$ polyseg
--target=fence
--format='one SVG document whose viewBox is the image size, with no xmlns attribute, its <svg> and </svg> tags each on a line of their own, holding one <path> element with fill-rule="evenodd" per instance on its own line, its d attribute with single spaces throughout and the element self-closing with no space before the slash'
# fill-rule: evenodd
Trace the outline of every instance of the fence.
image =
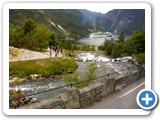
<svg viewBox="0 0 160 120">
<path fill-rule="evenodd" d="M 133 68 L 128 68 L 120 71 L 120 72 L 124 71 L 127 71 L 127 75 L 117 79 L 116 80 L 114 79 L 108 78 L 112 75 L 119 73 L 119 72 L 114 72 L 110 73 L 97 77 L 93 79 L 88 80 L 79 82 L 77 82 L 66 84 L 62 86 L 51 89 L 45 90 L 46 91 L 41 91 L 36 93 L 25 95 L 28 97 L 43 93 L 60 89 L 65 88 L 70 88 L 70 91 L 66 90 L 66 93 L 63 94 L 63 100 L 55 99 L 47 100 L 46 102 L 44 101 L 40 104 L 46 104 L 42 107 L 42 106 L 39 108 L 76 108 L 87 104 L 93 101 L 98 98 L 98 99 L 114 91 L 116 86 L 120 85 L 121 84 L 129 84 L 137 80 L 141 77 L 144 77 L 144 69 L 141 69 L 137 71 L 134 73 L 130 73 L 130 70 Z M 96 85 L 91 87 L 88 89 L 78 89 L 74 90 L 73 86 L 77 84 L 85 83 L 86 82 L 90 81 L 94 81 L 100 78 L 104 78 L 106 80 L 103 80 L 99 85 L 96 81 Z M 19 98 L 10 99 L 10 103 L 12 101 L 21 99 L 23 97 L 17 97 Z M 71 92 L 69 93 L 70 95 L 68 96 L 72 97 L 72 98 L 66 98 L 67 92 Z M 65 107 L 64 106 L 65 103 L 71 105 L 68 105 L 70 107 L 66 107 L 67 105 Z M 75 100 L 71 99 L 73 98 L 74 97 Z M 72 105 L 71 104 L 75 103 L 76 104 Z M 54 103 L 54 106 L 51 105 Z M 72 102 L 68 102 L 69 101 L 73 101 Z M 50 105 L 45 105 L 48 104 Z M 106 78 L 107 76 L 107 80 Z M 66 102 L 64 101 L 68 101 Z M 55 104 L 56 102 L 56 106 Z M 36 104 L 35 106 L 37 106 Z M 35 108 L 34 106 L 33 108 Z M 52 104 L 49 104 L 50 103 Z"/>
<path fill-rule="evenodd" d="M 109 76 L 114 74 L 119 73 L 119 72 L 111 72 L 113 73 L 109 73 L 98 77 L 92 79 L 79 82 L 77 82 L 66 84 L 65 85 L 50 89 L 46 90 L 31 94 L 26 95 L 24 96 L 29 96 L 27 97 L 32 96 L 39 94 L 41 94 L 47 92 L 56 90 L 68 87 L 71 87 L 71 89 L 74 85 L 84 83 L 90 81 L 94 81 L 98 79 L 99 78 L 101 78 L 106 76 L 110 77 Z M 120 71 L 121 72 L 124 71 L 128 70 L 128 71 L 132 68 L 126 68 L 128 69 L 124 69 Z M 20 97 L 16 98 L 10 99 L 11 101 L 14 100 L 22 98 L 23 97 Z"/>
</svg>

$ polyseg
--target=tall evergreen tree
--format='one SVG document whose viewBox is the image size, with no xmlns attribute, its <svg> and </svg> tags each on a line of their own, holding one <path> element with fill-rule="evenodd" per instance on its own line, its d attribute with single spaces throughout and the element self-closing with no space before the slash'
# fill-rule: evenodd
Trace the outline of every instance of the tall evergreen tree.
<svg viewBox="0 0 160 120">
<path fill-rule="evenodd" d="M 125 34 L 122 30 L 122 33 L 121 31 L 118 38 L 118 42 L 124 42 L 125 38 Z"/>
</svg>

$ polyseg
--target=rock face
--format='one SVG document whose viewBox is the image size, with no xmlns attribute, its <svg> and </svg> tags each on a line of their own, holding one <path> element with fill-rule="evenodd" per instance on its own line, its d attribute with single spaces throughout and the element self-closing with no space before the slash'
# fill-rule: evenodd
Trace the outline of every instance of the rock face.
<svg viewBox="0 0 160 120">
<path fill-rule="evenodd" d="M 95 30 L 101 30 L 113 32 L 115 31 L 119 33 L 119 32 L 123 31 L 128 35 L 132 34 L 133 31 L 143 29 L 145 28 L 145 10 L 143 9 L 115 9 L 110 11 L 105 14 L 104 14 L 93 12 L 86 10 L 80 10 L 83 15 L 89 18 L 92 22 L 93 26 Z"/>
<path fill-rule="evenodd" d="M 56 32 L 57 32 L 57 36 L 60 38 L 66 37 L 77 38 L 87 36 L 87 35 L 89 32 L 88 28 L 89 29 L 93 29 L 92 24 L 91 26 L 91 21 L 86 17 L 77 9 L 36 9 L 32 10 L 26 9 L 10 9 L 9 12 L 10 16 L 9 14 L 10 23 L 14 24 L 15 25 L 20 25 L 22 22 L 23 21 L 28 18 L 31 18 L 36 21 L 36 22 L 45 24 L 48 27 Z"/>
<path fill-rule="evenodd" d="M 134 30 L 137 30 L 144 29 L 145 23 L 145 10 L 143 9 L 118 9 L 112 10 L 108 12 L 105 14 L 98 13 L 96 12 L 92 12 L 88 10 L 83 9 L 77 10 L 79 9 L 71 9 L 73 10 L 67 9 L 57 9 L 51 10 L 53 9 L 39 10 L 17 10 L 12 9 L 9 11 L 10 15 L 10 23 L 14 24 L 15 25 L 19 25 L 23 22 L 22 21 L 28 18 L 31 18 L 39 23 L 42 23 L 56 32 L 57 30 L 58 32 L 57 33 L 58 37 L 63 38 L 61 37 L 65 36 L 65 38 L 71 37 L 72 38 L 80 38 L 88 36 L 88 34 L 95 31 L 96 30 L 108 31 L 112 32 L 116 31 L 118 32 L 123 31 L 127 34 L 131 34 Z"/>
<path fill-rule="evenodd" d="M 109 12 L 105 14 L 100 17 L 96 24 L 98 25 L 96 26 L 104 26 L 104 29 L 111 32 L 117 31 L 119 33 L 120 31 L 124 31 L 126 35 L 127 34 L 130 35 L 133 31 L 143 29 L 145 28 L 145 10 L 143 9 L 114 9 L 116 10 L 109 11 Z"/>
<path fill-rule="evenodd" d="M 10 109 L 14 109 L 21 106 L 33 103 L 37 102 L 37 99 L 35 98 L 29 97 L 25 96 L 27 97 L 23 97 L 19 99 L 10 100 L 9 103 L 9 107 Z"/>
</svg>

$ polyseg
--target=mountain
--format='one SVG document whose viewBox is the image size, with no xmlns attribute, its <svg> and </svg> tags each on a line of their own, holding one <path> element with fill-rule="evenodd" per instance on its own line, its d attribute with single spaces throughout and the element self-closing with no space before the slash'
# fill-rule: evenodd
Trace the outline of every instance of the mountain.
<svg viewBox="0 0 160 120">
<path fill-rule="evenodd" d="M 10 9 L 9 14 L 9 19 L 10 23 L 15 24 L 13 25 L 18 25 L 22 24 L 23 21 L 28 18 L 32 18 L 34 20 L 38 23 L 42 23 L 45 24 L 45 25 L 58 33 L 59 37 L 67 37 L 75 39 L 78 39 L 82 37 L 86 37 L 94 28 L 93 27 L 92 22 L 89 18 L 84 16 L 78 9 Z"/>
<path fill-rule="evenodd" d="M 103 15 L 102 13 L 94 12 L 84 9 L 80 9 L 80 12 L 86 17 L 90 19 L 91 22 L 92 20 L 92 24 L 95 31 L 97 27 L 96 24 L 97 20 Z"/>
<path fill-rule="evenodd" d="M 114 9 L 114 10 L 107 12 L 107 13 L 100 16 L 96 23 L 97 26 L 99 26 L 103 27 L 105 31 L 109 31 L 112 32 L 117 31 L 119 33 L 120 31 L 124 31 L 126 35 L 127 34 L 130 35 L 134 31 L 142 29 L 145 29 L 145 10 L 143 9 Z"/>
<path fill-rule="evenodd" d="M 21 25 L 24 20 L 28 18 L 32 18 L 37 23 L 42 23 L 46 25 L 48 27 L 56 32 L 58 36 L 58 38 L 65 39 L 78 39 L 83 37 L 87 37 L 91 32 L 100 31 L 107 31 L 112 32 L 117 31 L 118 33 L 122 31 L 129 35 L 134 31 L 142 29 L 146 28 L 145 27 L 145 10 L 143 9 L 115 9 L 110 11 L 105 14 L 94 12 L 88 10 L 82 9 L 10 9 L 9 12 L 9 22 L 15 25 Z"/>
</svg>

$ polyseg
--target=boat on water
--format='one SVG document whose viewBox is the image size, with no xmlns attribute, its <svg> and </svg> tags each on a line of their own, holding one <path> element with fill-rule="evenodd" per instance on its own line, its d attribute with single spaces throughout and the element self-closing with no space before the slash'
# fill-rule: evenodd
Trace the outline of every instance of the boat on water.
<svg viewBox="0 0 160 120">
<path fill-rule="evenodd" d="M 90 38 L 101 38 L 112 37 L 112 33 L 110 32 L 95 32 L 97 33 L 92 33 L 90 34 Z"/>
</svg>

